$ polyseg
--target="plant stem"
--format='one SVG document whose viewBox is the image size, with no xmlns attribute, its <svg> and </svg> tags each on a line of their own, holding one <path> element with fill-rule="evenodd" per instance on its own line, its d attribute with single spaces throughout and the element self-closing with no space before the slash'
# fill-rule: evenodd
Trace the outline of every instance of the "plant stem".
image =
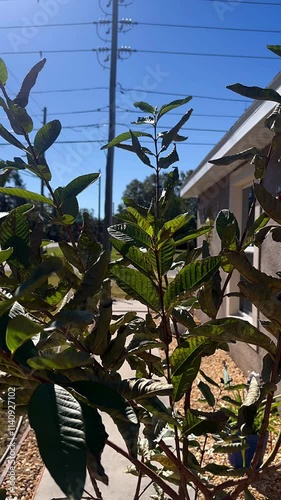
<svg viewBox="0 0 281 500">
<path fill-rule="evenodd" d="M 203 494 L 205 498 L 205 500 L 210 500 L 213 498 L 212 494 L 209 490 L 196 475 L 192 472 L 180 461 L 177 458 L 172 452 L 163 440 L 159 443 L 160 448 L 166 453 L 167 457 L 171 459 L 174 462 L 178 469 L 180 474 L 183 474 L 185 478 L 187 483 L 193 483 Z"/>
<path fill-rule="evenodd" d="M 143 463 L 137 459 L 134 458 L 116 444 L 108 440 L 105 443 L 121 455 L 123 456 L 136 466 L 137 469 L 152 479 L 152 481 L 159 485 L 166 494 L 170 496 L 172 500 L 180 500 L 179 495 L 160 477 L 153 471 Z"/>
<path fill-rule="evenodd" d="M 274 392 L 270 392 L 267 396 L 264 414 L 259 437 L 255 454 L 252 462 L 247 473 L 248 477 L 247 480 L 242 481 L 236 488 L 234 492 L 232 493 L 231 498 L 236 499 L 239 495 L 244 489 L 245 484 L 247 485 L 253 482 L 253 480 L 257 473 L 256 468 L 261 458 L 265 438 L 268 427 L 271 409 L 272 401 L 273 403 Z M 277 344 L 275 360 L 272 370 L 270 381 L 274 385 L 276 381 L 281 359 L 281 334 L 280 332 Z"/>
<path fill-rule="evenodd" d="M 279 433 L 273 449 L 271 453 L 261 467 L 261 470 L 266 469 L 272 462 L 275 458 L 279 450 L 281 443 L 281 431 L 279 431 Z"/>
<path fill-rule="evenodd" d="M 134 500 L 139 500 L 140 494 L 141 483 L 143 475 L 141 471 L 139 471 L 138 479 L 136 487 L 135 495 L 134 496 Z M 143 456 L 141 462 L 144 463 L 144 461 Z"/>
</svg>

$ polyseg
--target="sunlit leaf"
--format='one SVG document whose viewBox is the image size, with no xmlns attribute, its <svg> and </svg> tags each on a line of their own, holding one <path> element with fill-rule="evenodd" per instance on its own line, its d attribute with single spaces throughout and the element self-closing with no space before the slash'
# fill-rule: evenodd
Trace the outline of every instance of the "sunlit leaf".
<svg viewBox="0 0 281 500">
<path fill-rule="evenodd" d="M 40 384 L 35 390 L 29 403 L 28 410 L 30 424 L 35 432 L 41 456 L 48 470 L 55 481 L 62 490 L 68 499 L 79 500 L 82 498 L 86 476 L 86 450 L 84 428 L 84 424 L 81 407 L 72 395 L 65 389 L 57 385 L 47 384 Z"/>
</svg>

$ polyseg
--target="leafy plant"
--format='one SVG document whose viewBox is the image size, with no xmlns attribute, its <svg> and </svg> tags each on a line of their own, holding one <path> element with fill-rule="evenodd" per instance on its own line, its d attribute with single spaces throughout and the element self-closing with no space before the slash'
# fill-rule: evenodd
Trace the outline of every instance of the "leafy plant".
<svg viewBox="0 0 281 500">
<path fill-rule="evenodd" d="M 32 122 L 26 109 L 30 92 L 46 60 L 41 61 L 30 70 L 16 99 L 10 99 L 5 88 L 8 72 L 2 59 L 0 65 L 0 85 L 3 95 L 0 103 L 8 117 L 13 133 L 0 126 L 0 136 L 26 155 L 26 160 L 16 157 L 11 161 L 1 162 L 1 169 L 28 169 L 44 181 L 49 198 L 21 188 L 0 187 L 0 193 L 19 197 L 26 202 L 1 219 L 0 324 L 0 346 L 1 394 L 5 408 L 8 385 L 16 386 L 17 411 L 26 411 L 36 434 L 41 455 L 52 476 L 68 498 L 78 500 L 82 497 L 87 467 L 97 496 L 101 497 L 96 481 L 109 482 L 102 464 L 102 452 L 105 444 L 124 456 L 132 463 L 131 471 L 138 476 L 135 499 L 141 497 L 141 477 L 147 475 L 154 484 L 157 498 L 183 499 L 188 497 L 187 484 L 207 498 L 230 498 L 223 483 L 215 487 L 212 477 L 237 475 L 234 469 L 213 462 L 204 468 L 191 449 L 200 446 L 199 437 L 217 436 L 227 445 L 226 425 L 229 415 L 226 408 L 215 409 L 211 386 L 201 383 L 201 390 L 211 407 L 209 412 L 196 411 L 192 406 L 191 393 L 203 357 L 211 357 L 220 348 L 227 350 L 227 344 L 238 341 L 255 344 L 265 349 L 264 371 L 270 384 L 267 395 L 257 451 L 247 475 L 231 482 L 233 498 L 254 481 L 272 406 L 280 359 L 280 305 L 276 298 L 276 291 L 280 291 L 281 279 L 260 272 L 249 263 L 244 252 L 247 245 L 259 238 L 270 217 L 276 221 L 276 227 L 268 229 L 278 238 L 276 231 L 281 220 L 279 203 L 264 190 L 260 174 L 254 190 L 266 213 L 240 234 L 235 216 L 226 210 L 219 214 L 214 224 L 223 245 L 220 254 L 211 257 L 207 242 L 196 248 L 196 237 L 209 234 L 213 227 L 209 224 L 194 230 L 191 214 L 185 213 L 167 221 L 165 215 L 173 197 L 179 174 L 175 165 L 179 160 L 176 144 L 186 139 L 180 135 L 181 127 L 191 118 L 192 110 L 187 111 L 171 130 L 158 134 L 158 123 L 165 114 L 188 103 L 191 97 L 165 104 L 160 109 L 142 101 L 134 104 L 147 115 L 137 120 L 136 126 L 151 126 L 151 132 L 130 131 L 120 135 L 103 148 L 119 147 L 138 156 L 142 163 L 154 170 L 156 177 L 155 193 L 149 208 L 140 206 L 132 199 L 124 200 L 126 208 L 118 223 L 108 229 L 112 244 L 122 258 L 112 262 L 95 239 L 90 219 L 85 213 L 82 230 L 76 243 L 72 230 L 79 208 L 77 198 L 79 193 L 98 179 L 99 173 L 81 175 L 65 186 L 51 187 L 52 175 L 44 154 L 57 138 L 62 128 L 58 120 L 46 123 L 31 140 Z M 274 339 L 242 319 L 217 318 L 234 267 L 244 278 L 239 289 L 269 318 L 268 328 Z M 148 308 L 145 320 L 130 312 L 118 317 L 112 315 L 111 279 L 129 296 L 140 301 Z M 51 224 L 60 225 L 66 237 L 60 244 L 63 259 L 43 254 L 42 225 Z M 102 422 L 101 411 L 109 414 L 123 438 L 127 451 L 113 443 Z M 39 202 L 53 208 L 38 215 L 38 223 L 32 227 L 30 218 Z M 123 380 L 119 371 L 126 360 L 136 376 Z M 193 314 L 200 307 L 211 319 L 199 325 Z M 170 169 L 164 187 L 160 189 L 160 171 Z M 178 401 L 184 398 L 184 416 L 177 411 Z M 151 149 L 141 146 L 141 137 L 151 141 Z M 264 298 L 272 303 L 272 309 L 264 311 Z M 178 333 L 178 323 L 187 328 L 184 336 Z M 273 98 L 275 94 L 257 92 L 259 96 Z M 176 266 L 179 270 L 174 278 L 169 274 Z M 141 424 L 145 441 L 139 441 Z M 280 438 L 268 463 L 274 459 Z M 172 447 L 167 444 L 167 437 L 174 439 Z M 42 415 L 48 415 L 48 430 Z M 6 262 L 12 272 L 6 272 Z M 260 155 L 256 148 L 251 154 Z M 228 273 L 224 281 L 223 269 Z M 174 341 L 171 324 L 175 332 Z"/>
</svg>

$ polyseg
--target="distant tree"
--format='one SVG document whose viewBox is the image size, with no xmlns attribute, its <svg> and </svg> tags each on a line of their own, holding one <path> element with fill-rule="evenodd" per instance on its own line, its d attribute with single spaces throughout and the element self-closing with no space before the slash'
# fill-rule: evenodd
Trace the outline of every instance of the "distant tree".
<svg viewBox="0 0 281 500">
<path fill-rule="evenodd" d="M 10 170 L 8 169 L 3 171 L 0 175 L 0 187 L 9 186 L 21 188 L 25 188 L 25 185 L 18 171 L 19 170 Z M 18 206 L 22 205 L 27 202 L 23 199 L 15 196 L 0 194 L 0 212 L 7 212 Z"/>
<path fill-rule="evenodd" d="M 149 207 L 151 200 L 155 198 L 156 188 L 156 174 L 151 174 L 144 179 L 144 181 L 140 181 L 137 179 L 132 180 L 126 187 L 122 197 L 132 199 L 138 204 L 145 207 Z M 193 171 L 190 170 L 186 172 L 180 172 L 180 177 L 174 192 L 174 197 L 165 215 L 166 220 L 173 218 L 182 213 L 188 212 L 194 216 L 194 221 L 196 218 L 197 202 L 197 198 L 180 198 L 180 191 L 181 187 L 187 180 Z M 161 186 L 163 187 L 168 174 L 163 173 L 160 177 Z M 126 206 L 122 203 L 118 207 L 118 213 L 122 213 Z"/>
</svg>

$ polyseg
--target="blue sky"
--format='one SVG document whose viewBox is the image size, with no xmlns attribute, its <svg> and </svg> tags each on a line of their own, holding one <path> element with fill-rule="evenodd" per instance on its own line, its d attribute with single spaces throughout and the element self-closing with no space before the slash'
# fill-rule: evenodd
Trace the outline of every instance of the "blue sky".
<svg viewBox="0 0 281 500">
<path fill-rule="evenodd" d="M 281 4 L 273 6 L 271 1 L 261 0 L 266 5 L 250 4 L 243 0 L 239 2 L 210 0 L 125 0 L 120 2 L 119 19 L 128 18 L 137 23 L 128 31 L 119 33 L 118 47 L 127 46 L 136 51 L 125 59 L 124 54 L 118 62 L 116 134 L 135 127 L 130 124 L 138 115 L 132 103 L 140 99 L 159 106 L 182 96 L 197 96 L 187 105 L 175 112 L 185 111 L 192 106 L 195 112 L 185 127 L 184 135 L 188 135 L 188 142 L 177 147 L 180 157 L 179 168 L 184 171 L 196 168 L 202 159 L 247 108 L 250 102 L 227 90 L 226 85 L 238 82 L 248 85 L 267 86 L 281 68 L 280 59 L 267 51 L 266 44 L 281 44 L 280 18 Z M 48 151 L 47 157 L 53 173 L 52 187 L 66 184 L 77 175 L 102 170 L 102 216 L 104 199 L 106 155 L 99 147 L 107 142 L 108 126 L 108 104 L 109 62 L 105 60 L 107 53 L 99 53 L 99 61 L 95 51 L 83 51 L 111 45 L 100 38 L 111 40 L 106 26 L 96 28 L 95 24 L 75 26 L 45 27 L 50 24 L 91 23 L 107 18 L 101 9 L 110 14 L 109 0 L 19 0 L 0 0 L 0 38 L 2 54 L 10 73 L 6 91 L 12 95 L 16 93 L 25 74 L 42 56 L 48 59 L 32 93 L 28 108 L 37 129 L 42 124 L 43 106 L 47 106 L 47 120 L 59 118 L 64 128 L 58 141 L 97 141 L 88 143 L 57 144 Z M 132 155 L 124 151 L 116 150 L 114 172 L 114 207 L 118 205 L 127 184 L 134 178 L 142 180 L 152 171 Z M 79 201 L 82 208 L 93 209 L 96 216 L 98 208 L 98 188 L 97 183 L 80 195 Z M 27 188 L 37 191 L 40 189 L 39 181 L 28 174 L 23 175 Z M 0 159 L 11 159 L 19 153 L 13 147 L 1 147 Z M 142 23 L 197 26 L 203 29 L 157 26 L 148 26 Z M 205 54 L 253 56 L 265 57 L 265 59 L 250 59 L 243 57 L 211 57 Z M 206 55 L 184 55 L 149 53 L 143 51 L 186 52 Z M 168 129 L 180 116 L 163 117 L 163 126 Z M 233 28 L 266 31 L 262 32 L 227 31 L 221 28 Z M 49 53 L 45 51 L 78 50 L 83 52 Z M 1 111 L 0 121 L 9 129 L 7 120 Z M 70 92 L 50 92 L 58 90 L 73 90 Z M 31 54 L 19 54 L 24 51 L 36 52 Z M 269 33 L 275 30 L 280 33 Z"/>
</svg>

